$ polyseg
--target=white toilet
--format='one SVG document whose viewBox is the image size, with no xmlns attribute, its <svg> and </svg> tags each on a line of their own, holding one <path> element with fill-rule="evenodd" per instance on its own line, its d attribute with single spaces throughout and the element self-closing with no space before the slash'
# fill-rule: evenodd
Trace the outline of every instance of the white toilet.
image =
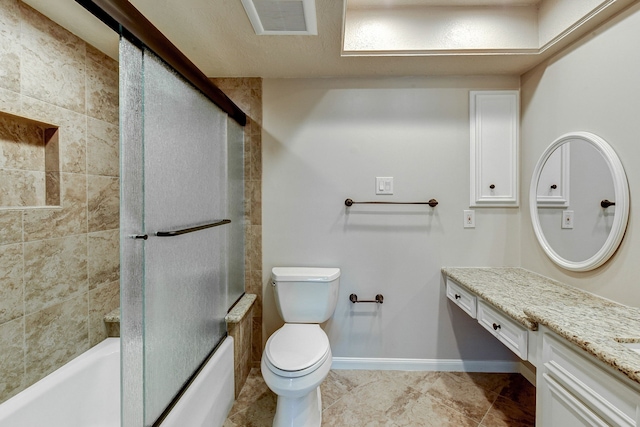
<svg viewBox="0 0 640 427">
<path fill-rule="evenodd" d="M 319 387 L 328 374 L 332 363 L 332 356 L 328 337 L 319 326 L 333 315 L 338 297 L 340 268 L 277 267 L 272 269 L 272 282 L 277 308 L 286 324 L 272 334 L 267 341 L 261 362 L 261 372 L 266 384 L 277 396 L 277 405 L 273 427 L 317 427 L 321 425 L 321 415 L 322 407 Z"/>
</svg>

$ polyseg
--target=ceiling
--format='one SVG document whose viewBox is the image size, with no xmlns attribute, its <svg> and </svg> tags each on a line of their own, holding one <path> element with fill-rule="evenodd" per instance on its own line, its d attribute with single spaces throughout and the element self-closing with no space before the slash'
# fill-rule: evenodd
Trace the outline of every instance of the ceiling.
<svg viewBox="0 0 640 427">
<path fill-rule="evenodd" d="M 239 0 L 130 0 L 151 22 L 209 77 L 252 77 L 275 78 L 352 76 L 490 75 L 520 75 L 574 40 L 634 0 L 609 0 L 613 6 L 581 27 L 581 31 L 569 34 L 558 44 L 541 53 L 500 54 L 482 55 L 477 54 L 416 56 L 341 56 L 344 4 L 342 0 L 316 0 L 318 36 L 257 36 Z M 22 0 L 111 56 L 117 59 L 117 35 L 72 0 Z M 349 7 L 387 7 L 392 1 L 394 6 L 481 6 L 485 5 L 528 6 L 551 0 L 349 0 Z"/>
</svg>

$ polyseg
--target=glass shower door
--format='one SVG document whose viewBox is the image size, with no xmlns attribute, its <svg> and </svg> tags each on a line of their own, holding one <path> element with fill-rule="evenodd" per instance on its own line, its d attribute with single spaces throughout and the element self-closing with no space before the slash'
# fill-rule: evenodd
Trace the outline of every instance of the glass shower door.
<svg viewBox="0 0 640 427">
<path fill-rule="evenodd" d="M 122 184 L 121 205 L 123 231 L 122 262 L 123 280 L 128 280 L 122 291 L 123 426 L 150 426 L 155 424 L 226 333 L 224 318 L 227 310 L 227 202 L 227 115 L 152 53 L 123 39 L 121 43 L 121 128 Z"/>
</svg>

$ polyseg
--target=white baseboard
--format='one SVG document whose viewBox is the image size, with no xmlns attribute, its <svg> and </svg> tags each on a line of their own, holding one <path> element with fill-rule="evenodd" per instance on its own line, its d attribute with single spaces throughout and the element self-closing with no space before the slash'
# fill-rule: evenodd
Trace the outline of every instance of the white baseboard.
<svg viewBox="0 0 640 427">
<path fill-rule="evenodd" d="M 522 363 L 518 361 L 487 361 L 481 360 L 475 361 L 455 359 L 413 359 L 391 358 L 365 358 L 343 357 L 333 357 L 332 369 L 341 370 L 393 370 L 416 371 L 434 371 L 469 372 L 522 373 Z"/>
</svg>

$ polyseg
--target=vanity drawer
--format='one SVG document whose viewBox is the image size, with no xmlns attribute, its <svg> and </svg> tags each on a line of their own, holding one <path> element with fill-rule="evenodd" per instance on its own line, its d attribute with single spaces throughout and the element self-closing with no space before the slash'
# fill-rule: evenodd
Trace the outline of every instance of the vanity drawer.
<svg viewBox="0 0 640 427">
<path fill-rule="evenodd" d="M 477 311 L 477 297 L 449 278 L 447 280 L 446 291 L 447 297 L 457 305 L 470 316 L 475 319 Z"/>
<path fill-rule="evenodd" d="M 482 300 L 478 300 L 477 317 L 479 323 L 493 335 L 510 349 L 523 360 L 527 360 L 528 352 L 528 329 L 505 316 L 490 306 Z"/>
</svg>

